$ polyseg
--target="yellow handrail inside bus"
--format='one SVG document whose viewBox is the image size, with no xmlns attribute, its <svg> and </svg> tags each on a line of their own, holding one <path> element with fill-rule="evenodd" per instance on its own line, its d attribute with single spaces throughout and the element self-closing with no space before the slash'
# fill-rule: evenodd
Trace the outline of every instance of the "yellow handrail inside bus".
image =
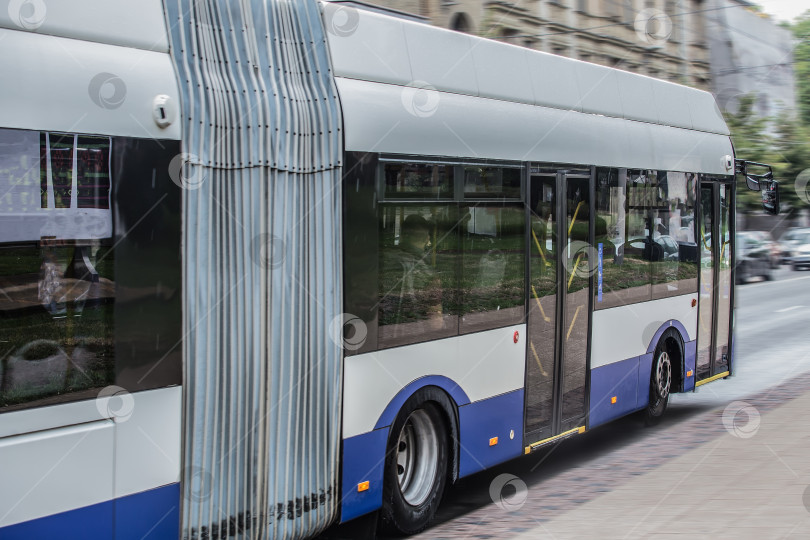
<svg viewBox="0 0 810 540">
<path fill-rule="evenodd" d="M 531 229 L 533 239 L 538 250 L 546 266 L 550 266 L 550 264 L 547 260 L 544 254 L 544 250 L 541 247 L 538 239 L 535 232 L 534 233 L 534 229 Z"/>
<path fill-rule="evenodd" d="M 534 285 L 531 285 L 533 295 L 540 310 L 543 318 L 545 322 L 549 322 L 552 320 L 545 313 L 535 288 Z"/>
<path fill-rule="evenodd" d="M 570 237 L 572 229 L 579 211 L 580 207 L 583 205 L 584 201 L 580 201 L 577 205 L 575 211 L 568 229 L 568 236 Z"/>
</svg>

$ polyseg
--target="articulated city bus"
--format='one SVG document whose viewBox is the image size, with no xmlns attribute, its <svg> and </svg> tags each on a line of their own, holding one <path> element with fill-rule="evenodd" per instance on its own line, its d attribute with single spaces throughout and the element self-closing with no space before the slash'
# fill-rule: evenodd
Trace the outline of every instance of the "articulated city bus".
<svg viewBox="0 0 810 540">
<path fill-rule="evenodd" d="M 710 94 L 680 85 L 432 27 L 339 3 L 152 0 L 134 3 L 86 0 L 71 3 L 11 2 L 0 23 L 0 362 L 0 538 L 297 538 L 313 536 L 333 524 L 371 515 L 388 531 L 410 534 L 427 527 L 449 483 L 634 412 L 653 423 L 664 415 L 670 395 L 733 375 L 734 236 L 736 175 L 762 191 L 767 210 L 778 211 L 778 188 L 769 169 L 757 176 L 754 163 L 735 162 L 728 130 Z"/>
</svg>

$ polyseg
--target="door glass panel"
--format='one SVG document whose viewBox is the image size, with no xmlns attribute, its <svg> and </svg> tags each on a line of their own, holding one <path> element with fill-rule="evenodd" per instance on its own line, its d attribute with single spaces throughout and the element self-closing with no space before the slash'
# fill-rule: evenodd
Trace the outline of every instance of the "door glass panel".
<svg viewBox="0 0 810 540">
<path fill-rule="evenodd" d="M 713 212 L 712 185 L 701 186 L 700 192 L 701 198 L 700 204 L 701 212 L 699 227 L 700 271 L 700 290 L 696 373 L 698 381 L 711 375 L 711 343 L 712 329 L 713 287 L 714 283 L 713 276 L 714 262 L 712 246 L 714 239 L 712 234 Z"/>
<path fill-rule="evenodd" d="M 526 397 L 525 434 L 532 434 L 551 429 L 553 414 L 556 326 L 557 263 L 556 176 L 545 176 L 532 177 L 530 205 L 531 210 L 530 225 L 530 296 L 528 328 L 527 389 Z M 543 439 L 543 435 L 537 435 L 535 440 Z"/>
<path fill-rule="evenodd" d="M 718 285 L 717 292 L 718 296 L 716 341 L 714 374 L 721 373 L 728 370 L 728 352 L 731 310 L 731 302 L 730 297 L 732 284 L 731 279 L 731 237 L 730 228 L 731 210 L 730 203 L 730 187 L 722 183 L 719 187 L 720 195 L 720 234 L 718 240 L 719 257 L 718 266 Z"/>
<path fill-rule="evenodd" d="M 564 257 L 566 271 L 563 285 L 566 292 L 565 301 L 563 335 L 564 347 L 562 391 L 562 431 L 569 427 L 565 422 L 570 419 L 577 419 L 585 414 L 585 394 L 587 359 L 588 323 L 589 279 L 596 257 L 590 240 L 589 197 L 589 178 L 573 178 L 569 176 L 567 180 L 565 205 L 566 211 L 565 223 L 567 239 Z"/>
</svg>

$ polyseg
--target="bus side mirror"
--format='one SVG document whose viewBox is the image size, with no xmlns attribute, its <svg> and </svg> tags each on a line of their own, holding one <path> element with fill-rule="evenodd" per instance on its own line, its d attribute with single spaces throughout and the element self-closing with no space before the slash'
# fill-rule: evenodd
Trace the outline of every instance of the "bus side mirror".
<svg viewBox="0 0 810 540">
<path fill-rule="evenodd" d="M 760 182 L 760 187 L 763 210 L 770 215 L 777 215 L 780 211 L 780 207 L 779 184 L 776 180 L 768 182 Z"/>
</svg>

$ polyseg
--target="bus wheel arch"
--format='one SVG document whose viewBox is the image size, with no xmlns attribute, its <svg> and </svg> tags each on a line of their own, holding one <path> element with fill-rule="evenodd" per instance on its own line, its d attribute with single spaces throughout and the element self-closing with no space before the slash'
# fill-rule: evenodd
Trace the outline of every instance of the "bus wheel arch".
<svg viewBox="0 0 810 540">
<path fill-rule="evenodd" d="M 383 500 L 380 515 L 380 525 L 383 530 L 397 534 L 414 534 L 424 529 L 432 519 L 441 501 L 446 485 L 457 477 L 458 463 L 458 418 L 457 407 L 445 391 L 435 386 L 425 386 L 417 390 L 404 402 L 391 426 L 386 447 L 383 482 Z"/>
<path fill-rule="evenodd" d="M 653 425 L 659 422 L 666 410 L 670 395 L 683 389 L 684 373 L 684 350 L 683 338 L 676 329 L 670 328 L 661 335 L 653 352 L 649 385 L 649 399 L 647 407 L 643 410 L 645 421 L 648 425 Z"/>
</svg>

